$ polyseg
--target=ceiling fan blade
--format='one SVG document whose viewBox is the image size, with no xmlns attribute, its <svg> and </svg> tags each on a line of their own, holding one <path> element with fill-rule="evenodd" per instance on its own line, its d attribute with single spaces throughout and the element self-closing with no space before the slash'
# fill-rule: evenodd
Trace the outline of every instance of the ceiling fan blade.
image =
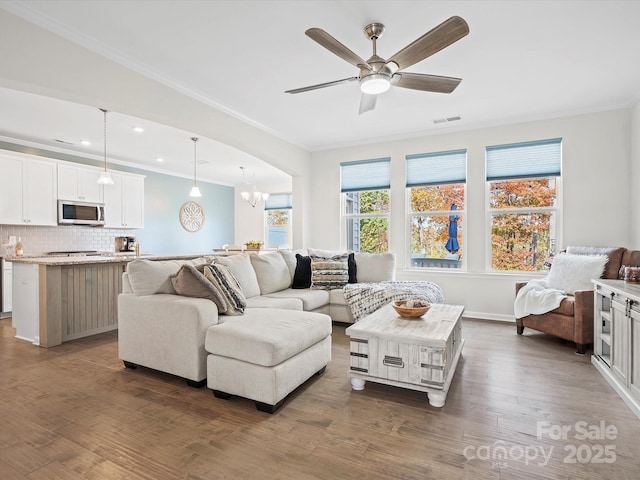
<svg viewBox="0 0 640 480">
<path fill-rule="evenodd" d="M 350 82 L 357 80 L 359 80 L 359 77 L 351 77 L 343 79 L 304 87 L 285 91 L 285 93 L 295 94 L 309 91 L 313 90 L 332 86 Z"/>
<path fill-rule="evenodd" d="M 396 63 L 401 70 L 409 67 L 425 59 L 457 41 L 465 36 L 469 33 L 469 27 L 465 20 L 457 16 L 453 16 L 423 35 L 391 57 L 387 63 L 392 62 Z"/>
<path fill-rule="evenodd" d="M 357 67 L 364 65 L 370 68 L 366 61 L 352 51 L 347 47 L 323 30 L 318 28 L 310 28 L 304 33 L 309 37 L 336 55 L 353 65 Z"/>
<path fill-rule="evenodd" d="M 453 92 L 463 79 L 453 77 L 449 77 L 405 72 L 394 75 L 392 82 L 395 86 L 411 89 L 425 91 L 441 93 L 449 93 Z"/>
<path fill-rule="evenodd" d="M 365 113 L 375 108 L 378 95 L 364 94 L 363 92 L 361 99 L 359 110 L 359 114 Z"/>
</svg>

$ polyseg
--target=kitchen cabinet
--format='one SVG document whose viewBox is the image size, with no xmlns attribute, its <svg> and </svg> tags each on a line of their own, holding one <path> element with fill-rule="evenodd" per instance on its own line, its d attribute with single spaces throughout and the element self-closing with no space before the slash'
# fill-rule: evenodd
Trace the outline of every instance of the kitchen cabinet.
<svg viewBox="0 0 640 480">
<path fill-rule="evenodd" d="M 0 258 L 0 264 L 2 267 L 0 274 L 2 275 L 1 288 L 2 295 L 0 313 L 0 317 L 7 316 L 12 312 L 12 283 L 13 271 L 12 269 L 13 263 Z"/>
<path fill-rule="evenodd" d="M 26 155 L 10 154 L 0 154 L 0 224 L 17 225 L 57 225 L 56 201 L 57 197 L 56 163 L 51 161 L 43 160 Z"/>
<path fill-rule="evenodd" d="M 135 229 L 144 227 L 144 177 L 139 175 L 120 174 L 111 172 L 114 181 L 114 185 L 107 185 L 104 189 L 105 217 L 105 227 L 116 228 L 126 228 Z"/>
<path fill-rule="evenodd" d="M 98 203 L 103 203 L 103 186 L 97 183 L 99 177 L 102 169 L 84 167 L 59 163 L 57 171 L 57 179 L 58 199 L 69 200 L 75 200 Z"/>
<path fill-rule="evenodd" d="M 593 364 L 636 415 L 640 418 L 640 285 L 628 283 L 621 280 L 594 280 L 595 309 L 594 314 L 594 354 L 591 359 Z"/>
</svg>

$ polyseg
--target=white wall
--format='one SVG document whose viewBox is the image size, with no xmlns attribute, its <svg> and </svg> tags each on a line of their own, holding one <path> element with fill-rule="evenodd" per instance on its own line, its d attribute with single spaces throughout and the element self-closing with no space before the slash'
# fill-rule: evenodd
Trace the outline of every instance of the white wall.
<svg viewBox="0 0 640 480">
<path fill-rule="evenodd" d="M 631 215 L 630 224 L 632 229 L 630 246 L 634 249 L 640 249 L 640 202 L 638 196 L 638 185 L 640 185 L 640 100 L 631 108 L 630 133 L 631 140 L 630 171 L 629 179 L 630 185 L 630 195 Z"/>
<path fill-rule="evenodd" d="M 627 109 L 606 112 L 428 136 L 412 139 L 312 153 L 311 174 L 314 179 L 311 189 L 311 241 L 306 245 L 332 249 L 345 249 L 340 232 L 340 162 L 391 156 L 392 168 L 390 249 L 397 255 L 399 280 L 431 280 L 442 286 L 448 303 L 458 303 L 466 306 L 466 315 L 484 318 L 513 319 L 514 281 L 533 277 L 531 275 L 488 272 L 488 249 L 486 236 L 488 221 L 485 198 L 484 155 L 486 146 L 540 139 L 561 137 L 563 141 L 563 179 L 564 203 L 559 246 L 574 245 L 627 246 L 631 245 L 630 208 L 630 130 L 631 112 Z M 406 268 L 409 254 L 405 204 L 405 155 L 448 150 L 466 148 L 468 152 L 466 214 L 464 221 L 466 271 L 423 271 Z"/>
</svg>

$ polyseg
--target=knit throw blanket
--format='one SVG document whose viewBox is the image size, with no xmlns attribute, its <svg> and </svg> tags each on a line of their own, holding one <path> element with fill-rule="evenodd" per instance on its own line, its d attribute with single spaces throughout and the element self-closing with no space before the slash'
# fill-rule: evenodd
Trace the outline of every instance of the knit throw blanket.
<svg viewBox="0 0 640 480">
<path fill-rule="evenodd" d="M 344 286 L 344 294 L 347 306 L 350 308 L 355 321 L 359 320 L 389 303 L 393 301 L 407 299 L 418 299 L 426 301 L 430 303 L 444 303 L 444 296 L 442 290 L 437 284 L 427 281 L 382 281 L 384 282 L 348 284 Z"/>
</svg>

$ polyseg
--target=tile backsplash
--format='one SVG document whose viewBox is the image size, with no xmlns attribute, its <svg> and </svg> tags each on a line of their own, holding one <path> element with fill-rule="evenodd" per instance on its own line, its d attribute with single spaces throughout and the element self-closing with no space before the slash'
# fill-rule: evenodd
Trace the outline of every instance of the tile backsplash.
<svg viewBox="0 0 640 480">
<path fill-rule="evenodd" d="M 129 229 L 117 229 L 97 227 L 67 226 L 33 226 L 11 225 L 0 225 L 0 245 L 8 243 L 10 236 L 20 237 L 23 245 L 24 255 L 30 256 L 55 251 L 86 250 L 93 250 L 109 252 L 115 252 L 115 236 L 135 236 L 137 231 Z"/>
</svg>

